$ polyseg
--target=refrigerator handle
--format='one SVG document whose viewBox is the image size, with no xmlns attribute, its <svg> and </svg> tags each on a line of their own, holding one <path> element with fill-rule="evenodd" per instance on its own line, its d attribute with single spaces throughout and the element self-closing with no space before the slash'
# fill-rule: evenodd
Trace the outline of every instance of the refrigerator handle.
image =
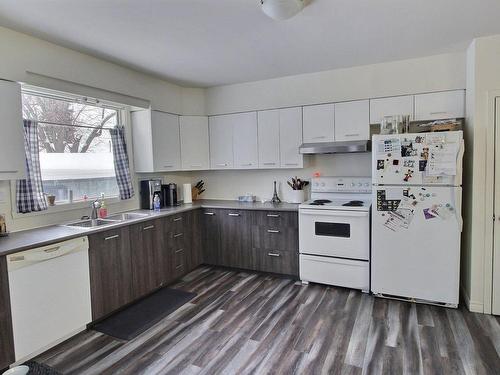
<svg viewBox="0 0 500 375">
<path fill-rule="evenodd" d="M 457 221 L 459 225 L 460 233 L 462 233 L 463 229 L 462 207 L 462 189 L 460 188 L 456 188 L 455 191 L 455 210 Z"/>
<path fill-rule="evenodd" d="M 457 157 L 457 170 L 456 181 L 455 185 L 459 186 L 462 185 L 463 162 L 463 158 L 465 150 L 465 145 L 463 137 L 460 141 L 460 145 Z"/>
</svg>

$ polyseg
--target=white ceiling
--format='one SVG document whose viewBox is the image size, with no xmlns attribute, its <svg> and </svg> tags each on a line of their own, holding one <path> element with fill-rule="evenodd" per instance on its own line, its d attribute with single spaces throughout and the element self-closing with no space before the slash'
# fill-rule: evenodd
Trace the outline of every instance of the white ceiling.
<svg viewBox="0 0 500 375">
<path fill-rule="evenodd" d="M 266 79 L 277 77 L 464 50 L 474 37 L 500 33 L 500 0 L 312 0 L 302 13 L 289 20 L 280 22 L 271 20 L 260 11 L 260 0 L 0 0 L 0 25 L 17 30 L 72 48 L 86 52 L 188 86 L 209 86 Z"/>
</svg>

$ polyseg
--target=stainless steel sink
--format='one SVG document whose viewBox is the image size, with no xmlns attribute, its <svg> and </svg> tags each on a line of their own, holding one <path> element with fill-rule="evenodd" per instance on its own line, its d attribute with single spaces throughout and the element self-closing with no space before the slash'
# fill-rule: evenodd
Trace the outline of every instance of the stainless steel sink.
<svg viewBox="0 0 500 375">
<path fill-rule="evenodd" d="M 117 214 L 109 216 L 106 220 L 111 220 L 126 221 L 130 220 L 141 219 L 149 216 L 148 214 L 144 213 L 120 213 L 122 214 Z"/>
<path fill-rule="evenodd" d="M 78 227 L 89 228 L 102 226 L 115 224 L 121 221 L 122 220 L 101 219 L 96 219 L 92 220 L 90 219 L 86 219 L 88 220 L 83 220 L 71 223 L 65 224 L 65 226 L 74 227 Z"/>
</svg>

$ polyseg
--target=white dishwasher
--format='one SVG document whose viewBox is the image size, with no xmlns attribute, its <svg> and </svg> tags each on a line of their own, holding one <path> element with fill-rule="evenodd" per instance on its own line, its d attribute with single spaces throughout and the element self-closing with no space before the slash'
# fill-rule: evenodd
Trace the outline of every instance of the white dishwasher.
<svg viewBox="0 0 500 375">
<path fill-rule="evenodd" d="M 11 304 L 15 354 L 16 362 L 24 361 L 63 341 L 76 333 L 85 329 L 87 324 L 91 321 L 91 302 L 88 245 L 88 237 L 82 237 L 13 254 L 7 256 L 9 285 Z"/>
</svg>

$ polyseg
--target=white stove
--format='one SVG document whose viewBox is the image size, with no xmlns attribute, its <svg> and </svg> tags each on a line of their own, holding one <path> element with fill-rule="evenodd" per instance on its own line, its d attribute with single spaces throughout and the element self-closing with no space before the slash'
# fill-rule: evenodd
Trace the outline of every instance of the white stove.
<svg viewBox="0 0 500 375">
<path fill-rule="evenodd" d="M 312 179 L 311 188 L 311 199 L 299 206 L 299 227 L 300 275 L 301 279 L 304 283 L 315 282 L 364 290 L 369 291 L 369 264 L 371 189 L 371 177 L 321 177 Z"/>
</svg>

